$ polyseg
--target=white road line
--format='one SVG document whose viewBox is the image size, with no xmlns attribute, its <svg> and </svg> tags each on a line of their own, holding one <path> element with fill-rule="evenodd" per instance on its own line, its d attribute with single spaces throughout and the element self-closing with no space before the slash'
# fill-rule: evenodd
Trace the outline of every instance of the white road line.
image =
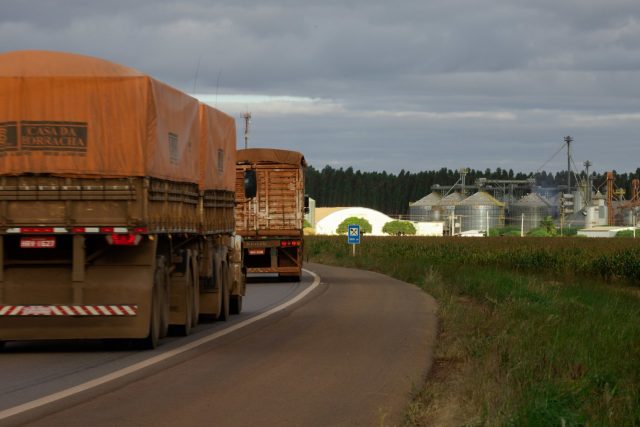
<svg viewBox="0 0 640 427">
<path fill-rule="evenodd" d="M 302 269 L 314 277 L 314 281 L 310 286 L 290 300 L 265 312 L 224 329 L 213 334 L 199 339 L 183 346 L 166 352 L 150 358 L 146 360 L 95 379 L 32 401 L 0 411 L 0 420 L 14 416 L 63 399 L 107 383 L 166 360 L 198 347 L 265 318 L 273 314 L 283 310 L 303 299 L 320 284 L 320 277 L 316 274 L 308 270 Z"/>
</svg>

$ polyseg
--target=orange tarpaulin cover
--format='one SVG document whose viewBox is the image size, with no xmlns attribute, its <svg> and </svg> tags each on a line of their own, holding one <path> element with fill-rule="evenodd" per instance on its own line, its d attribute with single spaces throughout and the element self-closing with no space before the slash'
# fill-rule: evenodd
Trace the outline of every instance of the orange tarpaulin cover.
<svg viewBox="0 0 640 427">
<path fill-rule="evenodd" d="M 235 119 L 207 105 L 200 104 L 200 133 L 201 137 L 200 152 L 200 189 L 221 189 L 231 191 L 235 191 L 236 134 Z"/>
<path fill-rule="evenodd" d="M 100 59 L 66 53 L 39 51 L 20 51 L 0 54 L 0 174 L 45 173 L 74 176 L 149 176 L 164 179 L 218 186 L 208 170 L 218 163 L 208 165 L 201 158 L 211 161 L 211 154 L 204 155 L 200 143 L 204 141 L 200 131 L 200 104 L 196 99 L 133 69 Z M 226 128 L 233 125 L 227 118 L 217 120 Z M 225 155 L 235 154 L 235 129 L 233 146 Z M 208 123 L 210 130 L 220 125 Z"/>
<path fill-rule="evenodd" d="M 306 167 L 306 162 L 304 156 L 300 153 L 295 151 L 278 149 L 256 148 L 250 149 L 242 149 L 237 151 L 237 163 L 271 163 L 290 164 L 290 165 Z"/>
</svg>

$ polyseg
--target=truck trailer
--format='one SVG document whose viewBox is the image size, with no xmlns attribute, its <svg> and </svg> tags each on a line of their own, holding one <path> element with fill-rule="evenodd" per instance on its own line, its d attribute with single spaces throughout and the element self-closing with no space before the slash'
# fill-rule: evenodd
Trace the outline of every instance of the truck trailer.
<svg viewBox="0 0 640 427">
<path fill-rule="evenodd" d="M 230 314 L 241 311 L 245 283 L 240 236 L 235 235 L 234 204 L 236 147 L 234 119 L 139 71 L 101 59 L 67 53 L 42 51 L 16 51 L 0 55 L 0 300 L 0 348 L 6 341 L 54 339 L 129 339 L 152 349 L 171 329 L 187 336 L 201 318 L 226 320 Z"/>
<path fill-rule="evenodd" d="M 260 274 L 277 274 L 279 278 L 298 281 L 301 277 L 303 257 L 303 227 L 305 208 L 304 181 L 304 170 L 306 162 L 302 154 L 294 151 L 275 149 L 257 149 L 238 150 L 236 169 L 236 233 L 242 237 L 242 249 L 245 269 L 247 273 Z M 253 186 L 255 180 L 255 187 L 251 194 L 247 194 L 247 189 Z"/>
</svg>

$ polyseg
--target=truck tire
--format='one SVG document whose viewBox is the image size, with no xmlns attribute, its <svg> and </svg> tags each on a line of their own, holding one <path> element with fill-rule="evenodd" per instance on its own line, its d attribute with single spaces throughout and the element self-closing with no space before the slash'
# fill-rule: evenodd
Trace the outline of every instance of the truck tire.
<svg viewBox="0 0 640 427">
<path fill-rule="evenodd" d="M 160 339 L 161 314 L 160 305 L 160 298 L 158 289 L 154 286 L 152 293 L 151 309 L 150 312 L 149 333 L 147 337 L 143 339 L 141 339 L 139 343 L 141 348 L 146 349 L 154 349 L 158 346 Z"/>
<path fill-rule="evenodd" d="M 194 306 L 193 308 L 194 298 L 193 276 L 189 267 L 187 272 L 186 270 L 184 275 L 185 281 L 184 285 L 185 287 L 185 310 L 184 325 L 177 325 L 178 334 L 182 336 L 186 336 L 190 335 L 193 323 L 193 316 Z"/>
<path fill-rule="evenodd" d="M 221 309 L 217 320 L 226 321 L 229 319 L 230 305 L 230 272 L 227 264 L 225 262 L 222 266 L 221 294 Z"/>
<path fill-rule="evenodd" d="M 184 271 L 180 272 L 174 272 L 170 279 L 170 286 L 169 291 L 173 293 L 173 298 L 179 297 L 179 304 L 180 308 L 177 312 L 175 317 L 170 317 L 171 323 L 169 330 L 172 335 L 185 336 L 189 336 L 194 323 L 193 318 L 194 314 L 195 292 L 195 283 L 194 272 L 193 255 L 190 251 L 186 251 L 186 255 L 187 259 L 184 265 Z M 175 299 L 172 303 L 178 303 Z"/>
<path fill-rule="evenodd" d="M 160 322 L 160 338 L 166 337 L 168 333 L 170 312 L 169 296 L 169 276 L 167 268 L 164 261 L 164 257 L 159 257 L 157 264 L 155 278 L 158 288 L 159 300 Z"/>
<path fill-rule="evenodd" d="M 240 314 L 242 310 L 243 299 L 243 295 L 233 295 L 231 296 L 230 297 L 230 314 Z"/>
<path fill-rule="evenodd" d="M 197 326 L 199 318 L 200 304 L 200 297 L 199 268 L 196 253 L 192 258 L 191 267 L 193 292 L 192 296 L 193 300 L 192 305 L 192 314 L 191 321 L 192 327 Z"/>
</svg>

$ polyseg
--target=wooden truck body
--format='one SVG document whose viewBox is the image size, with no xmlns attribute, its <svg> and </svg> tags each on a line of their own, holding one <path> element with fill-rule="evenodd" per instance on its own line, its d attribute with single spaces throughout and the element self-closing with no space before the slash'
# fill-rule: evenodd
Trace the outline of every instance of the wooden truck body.
<svg viewBox="0 0 640 427">
<path fill-rule="evenodd" d="M 294 151 L 271 149 L 238 149 L 236 172 L 236 233 L 242 237 L 243 258 L 247 273 L 263 274 L 268 273 L 276 274 L 280 277 L 299 281 L 303 259 L 304 184 L 304 169 L 306 162 L 302 154 Z M 256 182 L 256 196 L 251 198 L 245 197 L 244 184 L 246 171 L 254 171 Z"/>
<path fill-rule="evenodd" d="M 64 53 L 29 51 L 0 54 L 0 91 L 7 100 L 0 105 L 0 344 L 13 340 L 126 338 L 136 340 L 148 347 L 155 347 L 170 327 L 186 335 L 202 316 L 227 320 L 229 312 L 240 312 L 245 289 L 240 238 L 235 235 L 234 213 L 235 159 L 235 123 L 232 118 L 140 72 L 99 59 Z"/>
</svg>

